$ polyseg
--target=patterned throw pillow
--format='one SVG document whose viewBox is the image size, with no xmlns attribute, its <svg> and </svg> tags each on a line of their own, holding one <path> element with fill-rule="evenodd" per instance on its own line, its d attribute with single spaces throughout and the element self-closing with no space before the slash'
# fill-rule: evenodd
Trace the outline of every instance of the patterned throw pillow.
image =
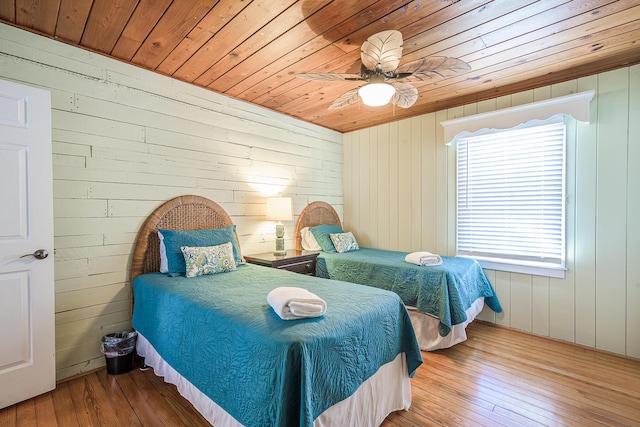
<svg viewBox="0 0 640 427">
<path fill-rule="evenodd" d="M 237 270 L 237 265 L 234 258 L 232 242 L 228 242 L 217 246 L 199 247 L 192 247 L 182 246 L 181 249 L 184 255 L 186 267 L 186 277 L 192 277 L 223 272 L 228 272 Z"/>
<path fill-rule="evenodd" d="M 359 246 L 353 234 L 349 230 L 349 232 L 342 233 L 330 234 L 330 237 L 337 252 L 340 253 L 351 251 L 359 250 Z"/>
<path fill-rule="evenodd" d="M 234 249 L 234 257 L 237 265 L 242 262 L 239 245 L 236 238 L 236 226 L 232 225 L 227 227 L 215 229 L 180 230 L 158 229 L 158 231 L 163 237 L 160 242 L 165 246 L 167 272 L 171 276 L 185 273 L 186 269 L 183 254 L 181 250 L 181 246 L 194 247 L 202 247 L 218 245 L 229 242 L 231 242 Z M 161 258 L 161 267 L 164 262 Z"/>
</svg>

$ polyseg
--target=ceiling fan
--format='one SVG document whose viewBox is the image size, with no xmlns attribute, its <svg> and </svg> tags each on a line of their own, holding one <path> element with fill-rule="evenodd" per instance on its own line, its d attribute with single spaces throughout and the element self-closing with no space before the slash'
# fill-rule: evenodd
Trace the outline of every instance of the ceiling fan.
<svg viewBox="0 0 640 427">
<path fill-rule="evenodd" d="M 372 35 L 361 45 L 361 74 L 335 73 L 315 73 L 297 74 L 296 77 L 303 79 L 317 81 L 365 81 L 366 84 L 348 91 L 340 96 L 329 106 L 329 110 L 337 109 L 351 104 L 361 99 L 368 106 L 380 106 L 391 102 L 395 105 L 404 108 L 411 107 L 416 101 L 418 97 L 418 90 L 413 86 L 405 82 L 425 81 L 437 77 L 443 77 L 460 72 L 468 71 L 472 68 L 465 62 L 457 58 L 438 56 L 424 58 L 399 66 L 402 55 L 403 41 L 402 34 L 396 30 L 387 30 Z"/>
</svg>

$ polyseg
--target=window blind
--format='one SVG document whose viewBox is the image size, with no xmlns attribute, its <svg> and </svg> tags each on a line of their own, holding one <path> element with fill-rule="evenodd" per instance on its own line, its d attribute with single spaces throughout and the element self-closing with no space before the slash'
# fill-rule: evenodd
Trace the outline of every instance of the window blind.
<svg viewBox="0 0 640 427">
<path fill-rule="evenodd" d="M 541 264 L 564 268 L 565 260 L 565 122 L 557 122 L 459 139 L 457 147 L 457 254 L 500 261 Z"/>
</svg>

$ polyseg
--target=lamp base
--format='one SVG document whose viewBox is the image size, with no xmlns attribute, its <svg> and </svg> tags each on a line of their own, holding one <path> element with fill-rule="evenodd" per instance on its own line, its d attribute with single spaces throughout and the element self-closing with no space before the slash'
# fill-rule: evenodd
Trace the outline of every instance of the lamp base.
<svg viewBox="0 0 640 427">
<path fill-rule="evenodd" d="M 276 235 L 278 236 L 275 241 L 275 251 L 273 252 L 274 256 L 283 256 L 287 254 L 287 251 L 285 250 L 284 233 L 283 226 L 279 225 L 280 229 L 279 230 L 277 226 L 277 231 Z"/>
</svg>

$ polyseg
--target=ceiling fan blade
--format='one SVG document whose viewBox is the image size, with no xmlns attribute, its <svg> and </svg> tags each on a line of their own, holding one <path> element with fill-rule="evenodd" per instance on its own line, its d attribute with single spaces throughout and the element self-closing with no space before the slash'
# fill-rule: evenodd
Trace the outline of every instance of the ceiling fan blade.
<svg viewBox="0 0 640 427">
<path fill-rule="evenodd" d="M 296 74 L 295 76 L 302 79 L 306 80 L 319 81 L 339 81 L 364 80 L 361 76 L 357 74 L 335 73 L 304 73 L 302 74 Z"/>
<path fill-rule="evenodd" d="M 389 82 L 397 90 L 391 100 L 392 103 L 399 107 L 404 108 L 408 108 L 412 106 L 416 101 L 418 97 L 418 90 L 412 85 L 399 82 Z"/>
<path fill-rule="evenodd" d="M 457 58 L 448 57 L 434 56 L 410 62 L 399 67 L 396 71 L 396 79 L 401 79 L 404 81 L 424 81 L 438 77 L 449 77 L 458 73 L 471 70 L 469 64 Z"/>
<path fill-rule="evenodd" d="M 371 36 L 362 44 L 361 51 L 361 59 L 364 66 L 370 70 L 375 70 L 379 63 L 382 72 L 389 72 L 397 69 L 402 56 L 403 40 L 402 35 L 399 31 L 393 30 L 389 30 L 377 33 Z"/>
<path fill-rule="evenodd" d="M 344 93 L 337 98 L 328 108 L 328 110 L 333 110 L 338 109 L 351 104 L 358 101 L 360 98 L 358 94 L 359 87 L 350 90 Z"/>
</svg>

